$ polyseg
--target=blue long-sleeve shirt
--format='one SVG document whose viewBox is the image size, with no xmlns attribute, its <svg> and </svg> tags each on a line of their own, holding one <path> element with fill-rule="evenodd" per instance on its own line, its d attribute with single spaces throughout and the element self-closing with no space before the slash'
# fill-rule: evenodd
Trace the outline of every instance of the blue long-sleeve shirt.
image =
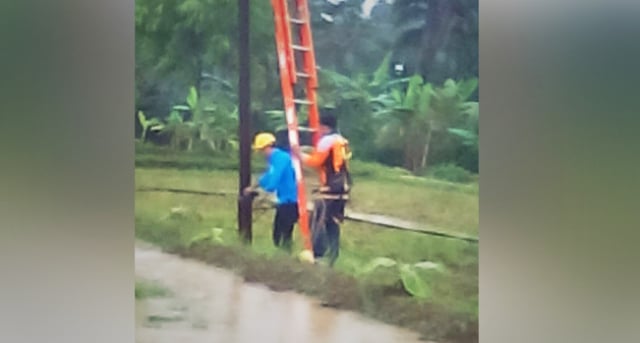
<svg viewBox="0 0 640 343">
<path fill-rule="evenodd" d="M 297 187 L 294 169 L 290 154 L 278 148 L 274 148 L 268 159 L 268 166 L 266 172 L 259 178 L 259 186 L 268 192 L 275 192 L 278 204 L 297 203 Z"/>
</svg>

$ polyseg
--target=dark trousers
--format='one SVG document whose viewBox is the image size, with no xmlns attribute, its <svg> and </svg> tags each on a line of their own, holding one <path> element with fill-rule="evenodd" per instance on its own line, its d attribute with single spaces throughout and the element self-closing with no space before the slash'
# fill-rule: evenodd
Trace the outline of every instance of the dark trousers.
<svg viewBox="0 0 640 343">
<path fill-rule="evenodd" d="M 312 216 L 312 226 L 314 229 L 312 233 L 314 256 L 316 258 L 320 258 L 326 255 L 330 266 L 333 266 L 339 255 L 340 237 L 340 224 L 344 217 L 344 213 L 345 201 L 341 200 L 317 200 L 314 207 L 314 212 Z"/>
<path fill-rule="evenodd" d="M 293 228 L 299 217 L 298 211 L 298 207 L 296 203 L 288 203 L 286 204 L 281 204 L 277 205 L 273 226 L 273 241 L 275 246 L 281 248 L 287 252 L 291 252 L 292 236 Z"/>
</svg>

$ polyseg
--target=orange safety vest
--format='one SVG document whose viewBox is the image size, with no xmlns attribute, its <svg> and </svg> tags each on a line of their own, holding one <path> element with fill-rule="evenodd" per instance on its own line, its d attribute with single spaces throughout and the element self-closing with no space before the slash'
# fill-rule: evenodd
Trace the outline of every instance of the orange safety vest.
<svg viewBox="0 0 640 343">
<path fill-rule="evenodd" d="M 350 175 L 348 163 L 352 155 L 348 140 L 341 136 L 334 140 L 326 158 L 320 169 L 321 186 L 320 191 L 321 193 L 337 195 L 346 195 L 350 192 L 352 184 L 352 180 Z"/>
</svg>

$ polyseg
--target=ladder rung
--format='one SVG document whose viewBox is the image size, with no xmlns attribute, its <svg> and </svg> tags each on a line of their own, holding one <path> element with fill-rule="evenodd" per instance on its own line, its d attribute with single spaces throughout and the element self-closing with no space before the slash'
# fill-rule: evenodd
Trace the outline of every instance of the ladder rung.
<svg viewBox="0 0 640 343">
<path fill-rule="evenodd" d="M 308 100 L 300 99 L 299 99 L 294 99 L 294 103 L 304 105 L 310 105 L 313 103 L 309 101 Z"/>
<path fill-rule="evenodd" d="M 293 50 L 303 51 L 307 52 L 305 51 L 310 51 L 311 49 L 309 47 L 298 45 L 292 45 Z"/>
<path fill-rule="evenodd" d="M 312 76 L 306 73 L 300 72 L 296 72 L 296 76 L 303 78 L 309 78 Z"/>
<path fill-rule="evenodd" d="M 290 18 L 290 22 L 294 23 L 295 24 L 306 24 L 307 22 L 306 20 L 297 18 Z"/>
</svg>

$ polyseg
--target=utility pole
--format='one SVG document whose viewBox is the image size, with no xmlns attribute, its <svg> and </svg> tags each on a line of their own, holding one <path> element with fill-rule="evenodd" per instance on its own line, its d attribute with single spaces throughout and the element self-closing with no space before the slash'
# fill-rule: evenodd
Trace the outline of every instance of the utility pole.
<svg viewBox="0 0 640 343">
<path fill-rule="evenodd" d="M 245 243 L 251 243 L 252 239 L 252 197 L 243 196 L 243 190 L 251 184 L 251 131 L 250 96 L 249 29 L 250 25 L 249 4 L 249 0 L 238 0 L 239 64 L 239 82 L 238 86 L 239 112 L 239 136 L 240 140 L 239 149 L 239 159 L 240 163 L 239 178 L 238 224 L 239 234 Z"/>
</svg>

